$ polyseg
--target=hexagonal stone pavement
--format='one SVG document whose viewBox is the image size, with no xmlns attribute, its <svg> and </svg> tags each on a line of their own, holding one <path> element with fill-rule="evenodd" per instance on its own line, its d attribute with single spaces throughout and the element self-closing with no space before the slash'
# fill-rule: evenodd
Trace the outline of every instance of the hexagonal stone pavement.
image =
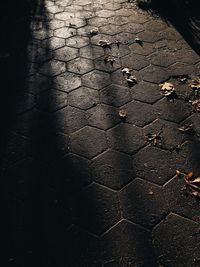
<svg viewBox="0 0 200 267">
<path fill-rule="evenodd" d="M 49 89 L 51 90 L 44 91 L 37 95 L 37 101 L 38 107 L 45 111 L 50 111 L 48 112 L 55 111 L 64 107 L 67 106 L 67 95 L 65 92 L 61 92 L 53 89 Z"/>
<path fill-rule="evenodd" d="M 126 122 L 142 127 L 156 119 L 156 117 L 153 106 L 152 105 L 136 101 L 133 101 L 123 106 L 122 109 L 124 109 L 127 111 L 127 115 Z"/>
<path fill-rule="evenodd" d="M 107 86 L 111 83 L 109 74 L 106 73 L 101 71 L 95 70 L 91 72 L 82 76 L 82 80 L 83 86 L 89 87 L 98 90 Z"/>
<path fill-rule="evenodd" d="M 176 164 L 175 164 L 173 155 L 171 152 L 154 147 L 148 146 L 141 150 L 135 155 L 133 157 L 133 167 L 137 176 L 138 176 L 147 180 L 154 183 L 162 185 L 163 184 L 168 180 L 173 177 L 176 171 Z"/>
<path fill-rule="evenodd" d="M 106 87 L 100 91 L 100 97 L 102 102 L 106 104 L 114 106 L 119 107 L 125 104 L 130 101 L 131 101 L 130 91 L 129 88 L 116 85 L 113 84 Z"/>
<path fill-rule="evenodd" d="M 159 116 L 160 118 L 165 119 L 170 121 L 179 123 L 180 122 L 188 117 L 191 113 L 191 108 L 189 104 L 180 100 L 176 100 L 173 102 L 168 101 L 166 98 L 164 98 L 162 99 L 156 103 L 155 103 L 154 107 L 156 112 Z"/>
<path fill-rule="evenodd" d="M 127 124 L 120 124 L 113 128 L 108 131 L 108 139 L 111 147 L 115 149 L 125 153 L 132 154 L 144 146 L 145 146 L 144 134 L 141 128 Z"/>
<path fill-rule="evenodd" d="M 52 77 L 53 77 L 60 74 L 65 72 L 66 70 L 66 66 L 64 62 L 61 62 L 57 60 L 50 60 L 49 62 L 45 62 L 41 67 L 39 70 L 39 73 Z"/>
<path fill-rule="evenodd" d="M 70 140 L 70 151 L 71 151 L 76 154 L 83 156 L 90 159 L 94 157 L 104 151 L 107 147 L 107 143 L 105 133 L 102 131 L 89 126 L 87 126 L 82 129 L 71 135 Z"/>
<path fill-rule="evenodd" d="M 65 47 L 58 49 L 55 51 L 55 56 L 54 54 L 55 59 L 62 61 L 65 61 L 66 62 L 76 58 L 77 56 L 78 58 L 78 49 L 69 47 Z"/>
<path fill-rule="evenodd" d="M 72 73 L 66 72 L 64 73 L 63 73 L 54 78 L 54 88 L 61 91 L 68 92 L 69 92 L 81 86 L 81 80 L 80 76 Z"/>
<path fill-rule="evenodd" d="M 140 71 L 140 75 L 141 75 L 143 80 L 149 82 L 156 83 L 160 83 L 166 81 L 169 77 L 169 75 L 166 69 L 159 67 L 151 65 L 145 68 Z"/>
<path fill-rule="evenodd" d="M 178 214 L 194 220 L 198 219 L 198 216 L 200 216 L 200 207 L 197 199 L 194 198 L 194 196 L 190 195 L 185 186 L 184 177 L 184 175 L 180 175 L 180 177 L 178 176 L 173 177 L 169 182 L 165 184 L 164 189 L 166 201 L 167 201 L 170 211 L 174 212 Z"/>
<path fill-rule="evenodd" d="M 79 88 L 69 93 L 69 101 L 70 105 L 75 107 L 80 108 L 85 110 L 97 105 L 99 102 L 99 96 L 98 91 L 85 87 L 79 87 Z"/>
<path fill-rule="evenodd" d="M 68 106 L 58 111 L 54 114 L 54 118 L 55 124 L 54 126 L 57 131 L 63 133 L 67 133 L 65 134 L 71 133 L 80 129 L 86 125 L 87 123 L 84 111 L 81 110 L 74 107 L 72 107 Z"/>
<path fill-rule="evenodd" d="M 74 73 L 79 74 L 84 74 L 94 69 L 94 65 L 92 61 L 88 59 L 82 58 L 77 58 L 68 62 L 67 66 L 67 70 Z"/>
<path fill-rule="evenodd" d="M 144 56 L 141 55 L 131 54 L 129 55 L 128 55 L 122 58 L 122 64 L 123 66 L 127 66 L 131 69 L 138 70 L 138 71 L 145 67 L 149 65 L 149 63 Z"/>
<path fill-rule="evenodd" d="M 157 225 L 153 231 L 153 235 L 154 241 L 153 241 L 156 251 L 157 256 L 159 256 L 159 263 L 163 265 L 174 266 L 195 266 L 195 259 L 199 259 L 200 254 L 198 248 L 200 244 L 199 233 L 199 224 L 175 214 L 171 213 L 169 216 L 158 225 Z"/>
<path fill-rule="evenodd" d="M 131 157 L 123 153 L 115 151 L 116 150 L 108 150 L 94 159 L 92 164 L 93 176 L 94 180 L 99 183 L 109 187 L 117 190 L 120 189 L 132 180 L 133 180 L 134 176 L 134 171 L 132 163 Z"/>
<path fill-rule="evenodd" d="M 145 135 L 153 135 L 160 134 L 161 139 L 161 143 L 160 146 L 167 149 L 171 150 L 181 145 L 185 138 L 184 134 L 178 129 L 179 127 L 179 125 L 175 123 L 158 119 L 159 120 L 156 120 L 152 123 L 148 125 L 144 128 Z"/>
<path fill-rule="evenodd" d="M 160 93 L 158 89 L 158 85 L 152 84 L 154 83 L 144 82 L 142 81 L 134 86 L 133 90 L 131 90 L 131 94 L 133 99 L 138 100 L 142 102 L 146 102 L 147 103 L 152 104 L 157 101 L 163 97 Z"/>
<path fill-rule="evenodd" d="M 119 59 L 117 58 L 113 58 L 114 62 L 112 64 L 108 62 L 106 62 L 106 57 L 104 56 L 105 57 L 100 57 L 96 59 L 95 58 L 94 64 L 95 62 L 95 68 L 98 70 L 108 72 L 110 73 L 120 68 L 121 68 L 121 64 Z"/>
<path fill-rule="evenodd" d="M 91 45 L 80 48 L 80 56 L 84 58 L 91 59 L 95 59 L 104 55 L 104 51 L 101 47 L 93 46 L 89 46 Z"/>
<path fill-rule="evenodd" d="M 109 231 L 104 234 L 102 243 L 103 251 L 103 258 L 108 262 L 114 263 L 113 267 L 114 266 L 155 266 L 153 248 L 151 242 L 151 232 L 135 224 L 129 222 L 125 220 L 123 220 L 119 223 Z M 138 251 L 142 251 L 142 253 L 138 253 Z"/>
<path fill-rule="evenodd" d="M 76 34 L 76 30 L 71 28 L 65 27 L 64 27 L 54 30 L 54 35 L 57 37 L 65 39 L 70 37 Z"/>
<path fill-rule="evenodd" d="M 152 227 L 161 220 L 168 211 L 168 207 L 164 196 L 164 192 L 162 187 L 156 185 L 141 179 L 137 178 L 121 190 L 120 195 L 121 202 L 123 213 L 123 217 L 130 220 L 135 223 L 148 227 Z"/>
<path fill-rule="evenodd" d="M 102 104 L 100 104 L 95 107 L 94 107 L 87 111 L 86 116 L 89 125 L 94 126 L 100 129 L 105 130 L 106 130 L 112 127 L 118 123 L 122 121 L 121 120 L 118 114 L 118 110 L 115 108 L 111 106 Z"/>
<path fill-rule="evenodd" d="M 70 47 L 79 48 L 84 47 L 88 45 L 89 45 L 89 39 L 88 37 L 78 36 L 74 36 L 69 38 L 66 40 L 66 45 Z"/>
<path fill-rule="evenodd" d="M 85 229 L 92 233 L 99 235 L 103 233 L 115 224 L 117 223 L 121 216 L 119 206 L 118 197 L 117 193 L 109 189 L 94 183 L 89 186 L 85 188 L 78 198 L 79 207 L 78 211 L 75 211 L 75 220 L 77 224 L 81 226 Z"/>
</svg>

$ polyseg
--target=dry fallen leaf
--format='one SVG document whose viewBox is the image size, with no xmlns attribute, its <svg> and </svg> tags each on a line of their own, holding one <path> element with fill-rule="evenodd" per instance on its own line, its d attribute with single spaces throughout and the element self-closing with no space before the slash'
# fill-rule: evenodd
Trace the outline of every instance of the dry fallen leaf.
<svg viewBox="0 0 200 267">
<path fill-rule="evenodd" d="M 91 30 L 90 31 L 90 35 L 91 37 L 97 35 L 98 33 L 98 29 L 93 29 Z"/>
<path fill-rule="evenodd" d="M 104 48 L 104 49 L 107 48 L 111 49 L 111 45 L 112 43 L 110 41 L 106 40 L 99 40 L 99 41 L 98 45 Z"/>
<path fill-rule="evenodd" d="M 122 69 L 123 76 L 125 73 L 128 77 L 129 76 L 131 75 L 131 71 L 133 71 L 127 67 L 126 67 Z"/>
<path fill-rule="evenodd" d="M 193 125 L 191 124 L 187 125 L 189 124 L 186 124 L 178 128 L 178 130 L 184 133 L 191 134 L 195 133 L 194 132 Z"/>
<path fill-rule="evenodd" d="M 195 90 L 199 90 L 200 88 L 200 78 L 195 78 L 197 79 L 192 80 L 191 85 L 190 83 L 191 88 Z"/>
<path fill-rule="evenodd" d="M 136 39 L 135 37 L 135 42 L 142 46 L 143 44 L 142 40 L 141 39 L 137 37 Z"/>
<path fill-rule="evenodd" d="M 200 99 L 192 101 L 190 101 L 193 107 L 194 111 L 200 112 Z"/>
<path fill-rule="evenodd" d="M 161 87 L 160 90 L 161 94 L 165 96 L 169 96 L 175 92 L 175 89 L 173 84 L 168 82 L 165 82 L 165 83 L 158 85 Z"/>
<path fill-rule="evenodd" d="M 104 62 L 107 63 L 105 64 L 110 63 L 112 67 L 115 61 L 115 60 L 112 56 L 108 55 L 110 56 L 105 56 L 104 58 Z"/>
<path fill-rule="evenodd" d="M 187 187 L 190 194 L 196 197 L 200 197 L 200 177 L 194 178 L 193 177 L 193 172 L 189 172 L 187 175 L 185 175 L 184 179 Z"/>
<path fill-rule="evenodd" d="M 137 84 L 137 78 L 134 76 L 129 76 L 127 79 L 127 81 L 129 85 L 133 85 Z"/>
<path fill-rule="evenodd" d="M 145 136 L 146 144 L 149 145 L 157 146 L 161 147 L 162 145 L 162 139 L 161 135 L 162 131 L 160 131 L 160 132 L 156 134 L 152 134 L 150 133 L 146 135 Z"/>
<path fill-rule="evenodd" d="M 124 109 L 123 109 L 119 111 L 119 116 L 123 121 L 126 120 L 127 116 L 127 111 Z"/>
</svg>

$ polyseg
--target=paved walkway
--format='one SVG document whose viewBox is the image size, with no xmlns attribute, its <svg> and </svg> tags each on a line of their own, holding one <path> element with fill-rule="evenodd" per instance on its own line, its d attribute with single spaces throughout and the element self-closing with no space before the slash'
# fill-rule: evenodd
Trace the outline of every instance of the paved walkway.
<svg viewBox="0 0 200 267">
<path fill-rule="evenodd" d="M 6 255 L 6 266 L 77 267 L 183 267 L 200 266 L 200 234 L 199 230 L 200 214 L 199 202 L 190 194 L 185 186 L 183 175 L 176 175 L 176 170 L 185 173 L 192 171 L 196 177 L 200 174 L 200 147 L 199 143 L 200 127 L 200 114 L 194 111 L 189 100 L 191 89 L 189 85 L 191 81 L 178 76 L 187 74 L 192 78 L 199 74 L 200 58 L 173 27 L 147 13 L 137 9 L 135 5 L 123 0 L 47 0 L 37 8 L 31 24 L 32 38 L 27 49 L 28 55 L 28 67 L 25 90 L 20 92 L 7 137 L 6 150 L 3 156 L 3 170 L 8 223 L 7 228 L 8 253 Z M 177 98 L 171 101 L 161 94 L 159 84 L 165 81 L 170 81 L 176 89 Z M 122 68 L 129 68 L 137 83 L 128 82 L 126 75 L 122 73 Z M 186 124 L 192 124 L 193 134 L 177 129 Z M 99 45 L 99 40 L 111 42 L 103 44 L 104 48 Z M 125 118 L 119 116 L 120 111 L 125 114 Z"/>
</svg>

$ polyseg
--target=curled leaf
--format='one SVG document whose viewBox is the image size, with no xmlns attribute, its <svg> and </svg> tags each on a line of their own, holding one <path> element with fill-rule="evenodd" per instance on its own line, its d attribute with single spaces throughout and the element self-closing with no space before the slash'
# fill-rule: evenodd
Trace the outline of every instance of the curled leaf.
<svg viewBox="0 0 200 267">
<path fill-rule="evenodd" d="M 169 96 L 175 92 L 175 89 L 173 84 L 168 82 L 165 82 L 165 83 L 158 85 L 161 87 L 160 90 L 161 94 L 165 96 Z"/>
<path fill-rule="evenodd" d="M 135 42 L 142 46 L 143 44 L 142 40 L 140 38 L 136 37 L 135 40 Z"/>
<path fill-rule="evenodd" d="M 190 194 L 196 197 L 200 197 L 200 177 L 194 178 L 193 177 L 193 173 L 191 172 L 187 174 L 186 174 L 184 179 L 187 187 Z"/>
<path fill-rule="evenodd" d="M 99 40 L 98 45 L 105 49 L 106 48 L 107 48 L 111 49 L 111 45 L 112 43 L 110 41 L 106 40 Z"/>
<path fill-rule="evenodd" d="M 200 112 L 200 99 L 192 101 L 190 101 L 193 107 L 194 111 Z"/>
<path fill-rule="evenodd" d="M 97 35 L 99 33 L 98 30 L 99 29 L 94 29 L 90 30 L 90 35 L 91 37 Z"/>
<path fill-rule="evenodd" d="M 131 71 L 133 71 L 127 67 L 126 67 L 122 69 L 123 76 L 125 73 L 128 77 L 129 76 L 131 75 Z"/>
<path fill-rule="evenodd" d="M 133 85 L 137 84 L 137 78 L 134 76 L 130 76 L 127 78 L 127 82 L 131 85 Z"/>
<path fill-rule="evenodd" d="M 112 56 L 108 55 L 110 56 L 105 56 L 104 58 L 104 62 L 107 63 L 105 64 L 110 63 L 112 67 L 115 61 L 115 60 Z"/>
<path fill-rule="evenodd" d="M 191 85 L 190 83 L 191 88 L 195 90 L 199 90 L 200 88 L 200 78 L 195 78 L 197 79 L 192 80 Z"/>
<path fill-rule="evenodd" d="M 121 120 L 125 121 L 127 117 L 127 111 L 124 109 L 123 109 L 119 111 L 119 116 L 121 119 Z"/>
</svg>

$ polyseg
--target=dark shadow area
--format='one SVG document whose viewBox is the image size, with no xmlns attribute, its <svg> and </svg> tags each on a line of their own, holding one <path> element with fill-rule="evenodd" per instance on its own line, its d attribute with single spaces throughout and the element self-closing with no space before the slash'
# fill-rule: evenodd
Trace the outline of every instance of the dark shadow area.
<svg viewBox="0 0 200 267">
<path fill-rule="evenodd" d="M 200 55 L 200 16 L 199 12 L 200 4 L 198 0 L 161 0 L 163 1 L 157 0 L 152 0 L 151 4 L 146 7 L 147 10 L 150 10 L 158 15 L 163 19 L 171 23 L 179 32 L 183 37 L 196 52 Z"/>
</svg>

